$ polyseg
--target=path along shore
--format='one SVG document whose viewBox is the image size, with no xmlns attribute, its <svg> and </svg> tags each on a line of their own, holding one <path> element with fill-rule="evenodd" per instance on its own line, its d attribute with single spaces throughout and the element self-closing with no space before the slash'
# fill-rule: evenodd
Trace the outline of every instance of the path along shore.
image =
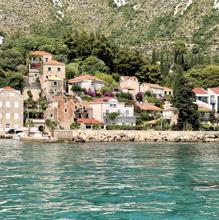
<svg viewBox="0 0 219 220">
<path fill-rule="evenodd" d="M 79 142 L 219 142 L 219 131 L 216 132 L 212 131 L 140 131 L 108 130 L 72 130 L 68 131 L 64 130 L 56 130 L 54 133 L 53 143 L 55 141 Z"/>
</svg>

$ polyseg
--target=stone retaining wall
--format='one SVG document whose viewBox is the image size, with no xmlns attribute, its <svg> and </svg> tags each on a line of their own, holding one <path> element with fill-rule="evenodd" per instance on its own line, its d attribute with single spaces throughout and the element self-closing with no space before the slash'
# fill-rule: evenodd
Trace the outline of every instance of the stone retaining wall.
<svg viewBox="0 0 219 220">
<path fill-rule="evenodd" d="M 70 131 L 62 130 L 55 130 L 55 138 L 58 141 L 81 142 L 219 142 L 219 132 L 195 131 L 134 131 L 112 130 L 68 130 Z"/>
</svg>

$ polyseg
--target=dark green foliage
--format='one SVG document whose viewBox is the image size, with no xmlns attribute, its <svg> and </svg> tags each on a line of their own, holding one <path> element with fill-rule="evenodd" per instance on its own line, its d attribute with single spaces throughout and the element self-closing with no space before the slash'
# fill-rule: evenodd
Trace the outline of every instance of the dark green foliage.
<svg viewBox="0 0 219 220">
<path fill-rule="evenodd" d="M 120 102 L 124 102 L 133 100 L 133 97 L 131 93 L 127 93 L 121 92 L 119 93 L 117 93 L 116 96 Z"/>
<path fill-rule="evenodd" d="M 172 102 L 174 107 L 178 109 L 178 119 L 177 128 L 180 130 L 198 130 L 200 125 L 199 120 L 198 106 L 194 103 L 195 101 L 195 95 L 192 91 L 192 84 L 183 76 L 183 72 L 181 67 L 178 67 L 173 89 L 173 95 Z"/>
<path fill-rule="evenodd" d="M 143 65 L 143 61 L 141 56 L 139 52 L 137 50 L 125 47 L 118 50 L 115 56 L 114 64 L 115 66 L 115 71 L 121 74 L 122 75 L 128 75 L 130 76 L 137 75 L 137 74 L 140 70 L 141 66 Z"/>
<path fill-rule="evenodd" d="M 104 61 L 101 60 L 94 56 L 90 56 L 88 57 L 83 61 L 82 61 L 80 66 L 79 67 L 81 73 L 93 74 L 98 73 L 105 73 L 109 72 L 109 68 L 105 65 Z"/>
<path fill-rule="evenodd" d="M 215 65 L 212 65 L 208 66 L 198 66 L 193 68 L 186 73 L 186 77 L 191 81 L 194 83 L 195 87 L 205 87 L 203 88 L 218 87 L 219 85 L 219 66 Z"/>
<path fill-rule="evenodd" d="M 112 113 L 108 113 L 106 116 L 107 118 L 113 121 L 121 114 L 117 112 L 110 112 Z"/>
<path fill-rule="evenodd" d="M 84 89 L 77 85 L 73 85 L 71 88 L 72 91 L 75 92 L 79 92 L 84 91 Z"/>
</svg>

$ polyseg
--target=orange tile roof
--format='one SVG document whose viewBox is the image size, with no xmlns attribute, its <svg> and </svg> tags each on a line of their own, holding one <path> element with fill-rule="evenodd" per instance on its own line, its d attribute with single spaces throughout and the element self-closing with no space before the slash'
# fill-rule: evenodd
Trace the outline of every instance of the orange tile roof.
<svg viewBox="0 0 219 220">
<path fill-rule="evenodd" d="M 16 90 L 8 86 L 4 87 L 1 89 L 3 90 L 11 91 Z"/>
<path fill-rule="evenodd" d="M 93 118 L 81 118 L 76 120 L 78 121 L 76 122 L 87 124 L 96 125 L 100 125 L 104 124 L 104 123 Z"/>
<path fill-rule="evenodd" d="M 158 85 L 158 84 L 144 83 L 143 82 L 143 86 L 147 86 L 151 88 L 154 88 L 157 89 L 155 88 L 160 89 L 164 89 L 164 87 Z"/>
<path fill-rule="evenodd" d="M 105 97 L 103 98 L 99 98 L 91 101 L 87 103 L 88 105 L 94 103 L 106 103 L 110 101 L 112 99 L 116 99 L 112 97 Z"/>
<path fill-rule="evenodd" d="M 174 90 L 172 89 L 167 87 L 163 87 L 165 92 L 172 92 Z"/>
<path fill-rule="evenodd" d="M 35 56 L 40 56 L 53 55 L 51 53 L 44 51 L 34 51 L 30 53 L 30 55 Z"/>
<path fill-rule="evenodd" d="M 148 111 L 162 111 L 162 109 L 154 105 L 150 104 L 141 104 L 137 103 L 136 102 L 135 107 L 141 110 Z"/>
<path fill-rule="evenodd" d="M 215 87 L 217 88 L 210 88 L 210 90 L 212 90 L 215 94 L 219 94 L 219 87 Z"/>
<path fill-rule="evenodd" d="M 65 65 L 65 64 L 55 60 L 51 60 L 47 62 L 44 62 L 44 65 Z"/>
<path fill-rule="evenodd" d="M 194 92 L 192 93 L 204 95 L 206 94 L 207 95 L 208 94 L 207 91 L 202 88 L 194 88 L 192 91 Z"/>
<path fill-rule="evenodd" d="M 121 80 L 124 81 L 130 80 L 137 81 L 138 81 L 138 78 L 134 76 L 121 76 Z"/>
<path fill-rule="evenodd" d="M 101 82 L 103 82 L 103 80 L 101 80 L 94 76 L 86 74 L 82 75 L 78 77 L 76 77 L 74 78 L 69 80 L 69 83 L 75 83 L 80 82 L 84 80 L 93 80 Z"/>
</svg>

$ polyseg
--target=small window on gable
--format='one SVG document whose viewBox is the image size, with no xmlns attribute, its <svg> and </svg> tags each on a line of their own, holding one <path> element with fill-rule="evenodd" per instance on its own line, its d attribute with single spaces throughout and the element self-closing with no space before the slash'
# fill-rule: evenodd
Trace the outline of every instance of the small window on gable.
<svg viewBox="0 0 219 220">
<path fill-rule="evenodd" d="M 67 109 L 65 109 L 65 112 L 67 112 Z"/>
<path fill-rule="evenodd" d="M 51 67 L 48 67 L 48 71 L 51 71 Z"/>
<path fill-rule="evenodd" d="M 48 62 L 48 58 L 45 58 L 45 62 Z"/>
<path fill-rule="evenodd" d="M 61 70 L 60 66 L 59 68 L 58 66 L 57 71 L 60 72 Z"/>
<path fill-rule="evenodd" d="M 64 102 L 67 103 L 67 100 L 65 98 Z"/>
<path fill-rule="evenodd" d="M 54 85 L 57 85 L 57 82 L 54 82 Z"/>
<path fill-rule="evenodd" d="M 45 77 L 48 79 L 48 76 Z"/>
</svg>

